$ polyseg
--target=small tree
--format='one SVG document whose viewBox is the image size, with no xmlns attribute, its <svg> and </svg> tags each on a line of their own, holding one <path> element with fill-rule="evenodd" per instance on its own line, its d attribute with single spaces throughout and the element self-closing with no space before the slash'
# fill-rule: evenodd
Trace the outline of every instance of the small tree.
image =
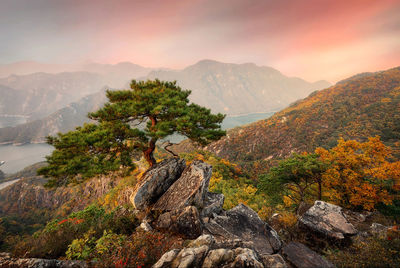
<svg viewBox="0 0 400 268">
<path fill-rule="evenodd" d="M 328 166 L 325 163 L 319 160 L 317 154 L 293 154 L 292 156 L 279 162 L 278 166 L 271 168 L 268 174 L 260 176 L 260 189 L 273 199 L 277 203 L 281 202 L 284 198 L 289 198 L 291 203 L 298 204 L 306 199 L 307 195 L 311 196 L 315 199 L 322 199 L 322 175 Z"/>
<path fill-rule="evenodd" d="M 54 146 L 55 150 L 47 159 L 49 165 L 39 171 L 40 174 L 57 178 L 67 178 L 67 182 L 79 173 L 85 178 L 97 174 L 119 169 L 121 167 L 134 167 L 131 159 L 134 152 L 140 151 L 151 167 L 157 162 L 153 155 L 157 141 L 175 133 L 182 135 L 201 145 L 205 145 L 212 141 L 220 139 L 226 133 L 220 128 L 225 115 L 219 114 L 212 114 L 210 110 L 193 103 L 189 104 L 190 91 L 181 89 L 175 82 L 166 82 L 158 80 L 138 81 L 133 80 L 131 84 L 131 90 L 106 91 L 108 102 L 100 110 L 89 114 L 89 118 L 99 122 L 95 124 L 87 124 L 83 127 L 67 133 L 48 138 L 48 142 Z"/>
</svg>

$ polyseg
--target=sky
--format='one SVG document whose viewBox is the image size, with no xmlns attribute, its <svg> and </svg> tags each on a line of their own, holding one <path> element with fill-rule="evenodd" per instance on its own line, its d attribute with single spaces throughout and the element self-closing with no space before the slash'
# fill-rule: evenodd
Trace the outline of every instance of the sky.
<svg viewBox="0 0 400 268">
<path fill-rule="evenodd" d="M 334 82 L 360 72 L 382 70 L 400 65 L 400 0 L 212 0 L 19 0 L 0 0 L 0 64 L 31 60 L 47 63 L 72 63 L 83 62 L 114 63 L 128 61 L 147 67 L 183 68 L 205 58 L 232 63 L 252 62 L 262 66 L 270 66 L 287 75 L 300 77 L 310 81 L 325 79 Z"/>
</svg>

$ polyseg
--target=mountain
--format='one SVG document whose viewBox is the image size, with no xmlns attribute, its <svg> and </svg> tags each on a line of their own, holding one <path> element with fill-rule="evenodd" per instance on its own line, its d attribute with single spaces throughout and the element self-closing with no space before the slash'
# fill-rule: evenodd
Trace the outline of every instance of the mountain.
<svg viewBox="0 0 400 268">
<path fill-rule="evenodd" d="M 0 143 L 13 143 L 44 142 L 47 135 L 54 135 L 60 132 L 65 132 L 73 129 L 78 126 L 90 121 L 87 117 L 87 114 L 100 108 L 105 103 L 106 99 L 104 89 L 98 92 L 85 97 L 77 102 L 72 103 L 48 116 L 42 119 L 34 120 L 34 121 L 12 127 L 0 128 Z"/>
<path fill-rule="evenodd" d="M 333 147 L 340 136 L 346 139 L 354 139 L 362 141 L 371 136 L 379 135 L 384 142 L 394 148 L 396 156 L 400 156 L 400 66 L 389 70 L 374 73 L 358 75 L 342 81 L 331 87 L 314 93 L 302 100 L 298 101 L 267 119 L 242 127 L 236 128 L 228 132 L 226 137 L 208 146 L 207 149 L 223 157 L 233 160 L 241 161 L 266 160 L 286 157 L 293 152 L 313 151 L 317 147 Z M 181 147 L 188 146 L 186 141 Z"/>
<path fill-rule="evenodd" d="M 274 69 L 269 67 L 261 67 L 251 63 L 243 64 L 235 64 L 225 63 L 209 60 L 203 60 L 182 70 L 165 70 L 153 71 L 142 79 L 152 79 L 157 78 L 161 80 L 177 81 L 180 86 L 185 89 L 189 89 L 193 92 L 190 97 L 191 101 L 203 106 L 210 108 L 215 112 L 219 112 L 231 115 L 276 111 L 299 99 L 304 97 L 316 90 L 331 86 L 327 81 L 321 81 L 314 83 L 310 83 L 298 78 L 286 76 Z"/>
<path fill-rule="evenodd" d="M 8 114 L 11 115 L 23 115 L 27 117 L 29 121 L 44 117 L 71 103 L 80 99 L 85 96 L 99 91 L 106 83 L 105 79 L 99 74 L 84 72 L 75 72 L 71 73 L 61 73 L 57 74 L 37 73 L 21 76 L 13 75 L 6 78 L 0 79 L 0 94 L 3 96 L 0 101 L 0 115 Z"/>
</svg>

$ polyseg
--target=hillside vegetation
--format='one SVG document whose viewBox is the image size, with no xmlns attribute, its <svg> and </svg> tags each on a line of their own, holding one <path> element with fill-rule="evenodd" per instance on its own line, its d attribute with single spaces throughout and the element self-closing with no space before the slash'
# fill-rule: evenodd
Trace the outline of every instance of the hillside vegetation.
<svg viewBox="0 0 400 268">
<path fill-rule="evenodd" d="M 392 147 L 394 156 L 399 156 L 400 121 L 400 66 L 381 72 L 359 75 L 340 82 L 329 88 L 315 92 L 306 98 L 295 103 L 266 120 L 262 120 L 246 126 L 229 131 L 226 137 L 208 146 L 207 149 L 222 157 L 243 162 L 284 158 L 295 152 L 312 151 L 318 147 L 331 148 L 337 144 L 337 140 L 342 137 L 346 140 L 351 139 L 361 141 L 366 141 L 368 137 L 379 135 L 385 144 Z"/>
</svg>

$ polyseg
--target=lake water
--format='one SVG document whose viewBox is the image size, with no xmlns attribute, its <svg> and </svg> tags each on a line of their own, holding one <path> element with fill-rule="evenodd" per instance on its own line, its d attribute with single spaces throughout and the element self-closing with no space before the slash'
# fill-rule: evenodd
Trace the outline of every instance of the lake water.
<svg viewBox="0 0 400 268">
<path fill-rule="evenodd" d="M 41 161 L 45 160 L 45 156 L 50 154 L 54 148 L 47 144 L 26 144 L 21 146 L 7 145 L 0 145 L 0 161 L 5 161 L 4 165 L 0 166 L 0 170 L 7 174 L 13 173 L 19 171 L 28 166 Z"/>
</svg>

